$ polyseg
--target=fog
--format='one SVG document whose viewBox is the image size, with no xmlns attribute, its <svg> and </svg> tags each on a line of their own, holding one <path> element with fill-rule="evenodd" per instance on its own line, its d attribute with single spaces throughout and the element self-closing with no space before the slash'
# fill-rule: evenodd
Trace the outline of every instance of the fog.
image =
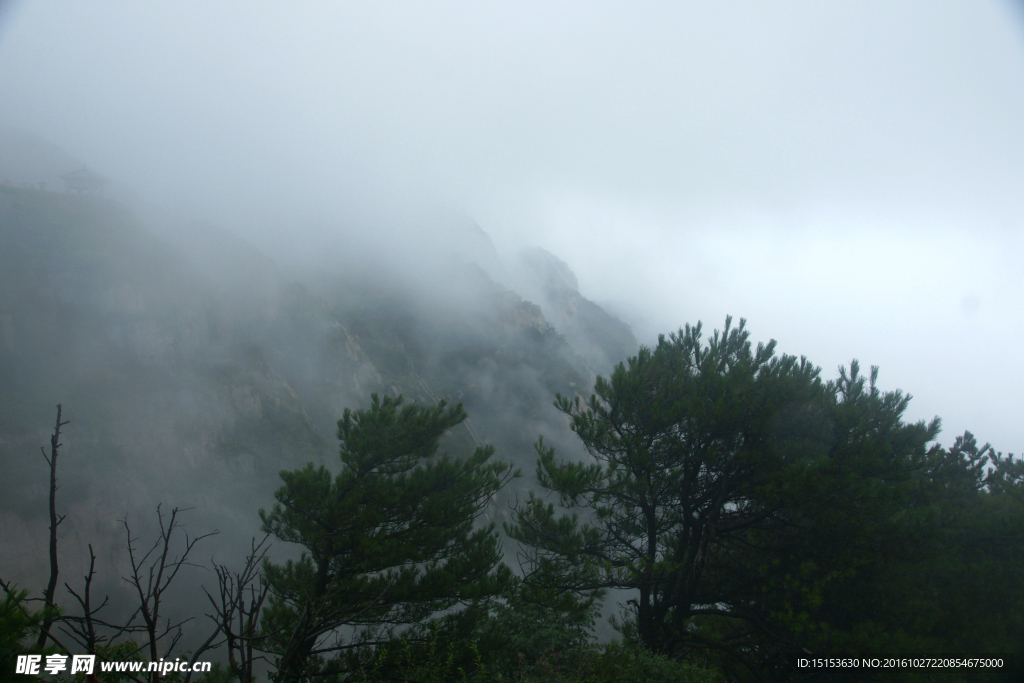
<svg viewBox="0 0 1024 683">
<path fill-rule="evenodd" d="M 322 265 L 328 256 L 371 251 L 386 261 L 391 242 L 409 247 L 450 239 L 437 215 L 480 226 L 497 245 L 497 261 L 511 268 L 520 249 L 536 244 L 559 256 L 575 272 L 582 293 L 628 322 L 645 344 L 689 321 L 719 328 L 727 314 L 747 318 L 755 339 L 777 338 L 781 351 L 809 356 L 829 376 L 850 359 L 881 366 L 881 384 L 913 393 L 910 418 L 942 417 L 946 444 L 966 428 L 1003 450 L 1022 451 L 1019 338 L 1024 330 L 1024 288 L 1019 277 L 1024 216 L 1024 17 L 1009 2 L 715 3 L 302 3 L 137 3 L 96 1 L 7 3 L 0 12 L 0 126 L 41 138 L 111 179 L 111 192 L 152 215 L 171 214 L 232 230 L 294 270 Z"/>
</svg>

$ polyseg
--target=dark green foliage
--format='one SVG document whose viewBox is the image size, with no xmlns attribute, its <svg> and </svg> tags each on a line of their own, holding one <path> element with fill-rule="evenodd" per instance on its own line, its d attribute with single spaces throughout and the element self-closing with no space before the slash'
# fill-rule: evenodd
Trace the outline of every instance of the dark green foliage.
<svg viewBox="0 0 1024 683">
<path fill-rule="evenodd" d="M 1014 654 L 1024 643 L 1024 506 L 1012 502 L 1020 463 L 978 446 L 970 433 L 958 438 L 949 451 L 931 443 L 938 434 L 938 422 L 907 424 L 901 419 L 910 398 L 898 392 L 880 392 L 876 386 L 877 369 L 868 378 L 860 377 L 856 363 L 842 373 L 827 407 L 835 433 L 826 456 L 811 464 L 804 479 L 789 478 L 790 491 L 784 516 L 787 526 L 757 538 L 735 578 L 760 583 L 760 591 L 748 593 L 746 604 L 775 632 L 771 643 L 764 633 L 755 638 L 762 666 L 783 649 L 828 653 L 937 654 Z M 881 671 L 877 680 L 965 680 L 963 671 L 904 671 L 889 678 Z M 992 680 L 983 672 L 973 672 L 971 680 Z"/>
<path fill-rule="evenodd" d="M 743 322 L 735 329 L 727 318 L 725 330 L 703 345 L 700 325 L 680 331 L 616 368 L 609 381 L 598 377 L 594 395 L 586 404 L 559 396 L 556 406 L 572 419 L 572 427 L 597 463 L 557 463 L 554 452 L 538 441 L 538 479 L 542 487 L 558 494 L 562 506 L 582 509 L 583 515 L 561 516 L 535 495 L 518 511 L 511 535 L 532 550 L 532 581 L 552 588 L 583 593 L 609 588 L 637 589 L 630 618 L 637 638 L 652 651 L 673 655 L 688 645 L 705 645 L 707 638 L 693 627 L 695 617 L 732 617 L 733 588 L 717 579 L 716 566 L 744 543 L 752 530 L 773 524 L 779 503 L 774 487 L 779 472 L 798 467 L 814 454 L 820 421 L 815 408 L 824 390 L 816 369 L 802 359 L 774 356 L 774 342 L 752 349 Z"/>
<path fill-rule="evenodd" d="M 641 647 L 614 643 L 603 648 L 593 648 L 589 658 L 583 660 L 577 671 L 560 679 L 569 683 L 614 683 L 620 681 L 636 681 L 646 683 L 718 683 L 723 680 L 721 675 L 701 665 L 689 662 L 680 662 L 666 656 L 653 654 Z M 560 680 L 556 677 L 550 678 L 537 676 L 534 681 Z"/>
<path fill-rule="evenodd" d="M 618 683 L 623 680 L 638 683 L 720 683 L 723 679 L 720 674 L 697 664 L 676 661 L 662 655 L 653 654 L 639 646 L 626 646 L 616 643 L 600 646 L 592 645 L 569 651 L 548 650 L 531 662 L 524 655 L 510 674 L 502 674 L 475 660 L 468 662 L 468 668 L 456 664 L 452 649 L 440 649 L 429 643 L 421 650 L 406 652 L 404 642 L 392 657 L 358 672 L 351 680 L 369 683 L 396 681 L 426 683 L 454 681 L 485 683 L 508 681 L 519 683 Z"/>
<path fill-rule="evenodd" d="M 909 395 L 878 390 L 876 368 L 865 378 L 855 361 L 835 382 L 821 383 L 817 369 L 802 359 L 773 356 L 774 343 L 752 349 L 743 326 L 726 330 L 702 345 L 699 325 L 664 339 L 595 383 L 595 395 L 586 403 L 559 397 L 557 403 L 595 462 L 562 462 L 539 440 L 537 478 L 569 514 L 533 494 L 508 530 L 525 547 L 531 564 L 527 582 L 546 590 L 593 597 L 610 588 L 634 589 L 626 620 L 619 623 L 626 638 L 670 657 L 708 661 L 738 680 L 792 679 L 783 653 L 847 654 L 1016 653 L 1024 643 L 1024 463 L 977 444 L 968 433 L 947 450 L 935 444 L 940 422 L 904 422 Z M 963 672 L 929 672 L 928 677 L 903 671 L 902 680 L 963 680 Z"/>
<path fill-rule="evenodd" d="M 493 447 L 479 448 L 466 460 L 437 455 L 439 438 L 467 418 L 462 407 L 402 405 L 402 399 L 373 396 L 368 410 L 346 411 L 338 424 L 343 469 L 335 476 L 324 467 L 281 472 L 284 485 L 275 493 L 278 503 L 268 512 L 259 512 L 266 531 L 305 548 L 300 560 L 278 565 L 267 562 L 263 569 L 272 594 L 263 618 L 263 628 L 271 637 L 282 680 L 306 675 L 331 664 L 332 653 L 353 646 L 336 631 L 341 625 L 364 626 L 361 642 L 378 640 L 384 629 L 420 622 L 437 612 L 480 603 L 498 595 L 511 576 L 500 560 L 499 540 L 493 527 L 474 528 L 475 521 L 493 496 L 513 474 L 505 463 L 491 462 Z"/>
<path fill-rule="evenodd" d="M 707 628 L 723 638 L 742 638 L 746 648 L 738 658 L 753 670 L 775 671 L 783 651 L 826 653 L 921 653 L 934 651 L 936 643 L 925 636 L 919 624 L 923 608 L 941 608 L 935 601 L 918 604 L 913 569 L 934 556 L 934 539 L 928 535 L 929 519 L 921 500 L 924 471 L 939 447 L 928 445 L 938 436 L 939 422 L 907 424 L 901 420 L 910 398 L 900 392 L 882 392 L 876 387 L 877 367 L 868 378 L 861 376 L 855 361 L 825 393 L 818 405 L 827 427 L 815 456 L 777 479 L 775 494 L 779 503 L 776 526 L 750 531 L 747 550 L 734 556 L 723 579 L 735 586 L 734 612 L 746 619 L 742 625 L 709 624 Z"/>
<path fill-rule="evenodd" d="M 597 603 L 590 601 L 574 601 L 571 593 L 556 594 L 516 579 L 510 587 L 504 602 L 494 608 L 488 618 L 477 626 L 474 639 L 486 653 L 490 653 L 490 668 L 509 677 L 523 665 L 534 666 L 558 652 L 565 666 L 576 665 L 580 656 L 587 652 L 592 639 L 591 632 L 599 612 Z"/>
<path fill-rule="evenodd" d="M 43 619 L 43 612 L 32 612 L 26 604 L 28 590 L 18 590 L 11 586 L 4 585 L 4 598 L 0 602 L 0 683 L 39 680 L 35 677 L 15 674 L 17 656 L 31 653 L 36 654 L 44 652 L 33 645 Z"/>
<path fill-rule="evenodd" d="M 621 681 L 644 683 L 713 683 L 723 680 L 720 676 L 699 664 L 678 662 L 636 646 L 617 643 L 598 645 L 589 642 L 588 636 L 578 640 L 575 625 L 566 629 L 566 623 L 549 610 L 525 609 L 510 603 L 502 613 L 493 614 L 473 629 L 461 628 L 460 620 L 445 619 L 423 625 L 404 637 L 380 646 L 353 659 L 348 680 L 369 683 L 396 681 L 427 683 L 450 681 L 485 683 L 512 681 L 523 683 L 611 683 Z M 530 625 L 538 632 L 535 636 L 529 633 Z"/>
<path fill-rule="evenodd" d="M 589 604 L 570 610 L 565 600 L 549 594 L 542 594 L 517 578 L 510 578 L 500 599 L 420 624 L 397 637 L 372 649 L 357 651 L 350 655 L 348 667 L 357 680 L 462 680 L 515 680 L 526 671 L 552 664 L 553 656 L 562 668 L 575 666 L 592 654 L 591 632 L 597 612 L 595 605 Z"/>
</svg>

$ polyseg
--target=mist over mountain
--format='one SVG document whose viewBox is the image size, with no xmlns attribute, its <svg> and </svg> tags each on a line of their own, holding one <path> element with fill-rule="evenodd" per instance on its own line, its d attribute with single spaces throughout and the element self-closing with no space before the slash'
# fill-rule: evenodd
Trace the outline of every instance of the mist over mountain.
<svg viewBox="0 0 1024 683">
<path fill-rule="evenodd" d="M 629 326 L 580 294 L 576 277 L 566 263 L 554 255 L 540 248 L 533 248 L 523 252 L 520 257 L 521 266 L 528 275 L 525 287 L 533 286 L 543 309 L 552 323 L 582 355 L 591 367 L 599 369 L 599 374 L 605 374 L 622 359 L 635 353 L 638 343 Z"/>
<path fill-rule="evenodd" d="M 444 236 L 433 250 L 396 243 L 392 260 L 368 247 L 304 270 L 282 266 L 237 235 L 214 225 L 169 219 L 154 227 L 114 200 L 5 186 L 0 194 L 0 466 L 15 481 L 36 483 L 14 489 L 0 501 L 0 546 L 17 550 L 6 566 L 20 584 L 45 573 L 45 466 L 35 454 L 46 439 L 58 401 L 71 423 L 63 432 L 60 505 L 69 517 L 60 542 L 69 574 L 79 573 L 86 543 L 93 543 L 110 590 L 118 595 L 116 577 L 124 573 L 122 520 L 126 515 L 145 527 L 156 505 L 193 507 L 190 529 L 220 529 L 219 555 L 243 548 L 258 530 L 257 508 L 268 506 L 280 471 L 313 462 L 337 469 L 335 423 L 345 409 L 365 406 L 372 391 L 422 403 L 463 402 L 471 418 L 445 441 L 455 455 L 488 442 L 497 445 L 497 456 L 530 473 L 536 457 L 531 444 L 540 432 L 567 454 L 580 452 L 552 403 L 555 394 L 588 393 L 595 378 L 638 348 L 630 328 L 584 297 L 565 263 L 538 249 L 507 270 L 486 234 L 472 221 L 437 222 L 432 234 Z M 488 519 L 508 518 L 508 503 L 527 485 L 519 480 L 492 503 Z M 527 297 L 498 282 L 521 282 Z"/>
</svg>

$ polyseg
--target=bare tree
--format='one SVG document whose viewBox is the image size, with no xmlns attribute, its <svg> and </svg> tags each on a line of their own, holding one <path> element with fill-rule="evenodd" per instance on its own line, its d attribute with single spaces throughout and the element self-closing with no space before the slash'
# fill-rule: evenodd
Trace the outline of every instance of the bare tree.
<svg viewBox="0 0 1024 683">
<path fill-rule="evenodd" d="M 218 591 L 216 597 L 204 588 L 215 613 L 207 615 L 217 624 L 218 632 L 224 635 L 230 671 L 242 683 L 253 683 L 253 662 L 260 658 L 254 654 L 261 650 L 260 646 L 267 636 L 259 631 L 259 616 L 270 587 L 264 582 L 260 566 L 269 548 L 266 544 L 269 536 L 265 536 L 258 544 L 253 538 L 251 550 L 241 571 L 232 573 L 225 565 L 213 564 L 218 580 Z M 190 674 L 185 678 L 185 683 L 189 681 Z"/>
<path fill-rule="evenodd" d="M 96 615 L 109 604 L 109 596 L 105 596 L 98 607 L 92 606 L 92 582 L 95 575 L 95 555 L 91 544 L 89 544 L 90 560 L 89 572 L 83 577 L 84 587 L 81 593 L 76 592 L 69 584 L 65 583 L 66 590 L 76 599 L 82 611 L 82 616 L 62 615 L 60 620 L 68 627 L 60 629 L 91 654 L 97 654 L 97 647 L 112 644 L 124 634 L 141 631 L 141 627 L 134 623 L 142 608 L 136 608 L 135 612 L 122 624 L 113 624 L 100 618 Z M 97 627 L 105 628 L 107 633 L 101 633 Z"/>
<path fill-rule="evenodd" d="M 134 590 L 139 601 L 139 614 L 142 619 L 141 629 L 145 632 L 148 641 L 141 646 L 148 649 L 151 663 L 161 659 L 160 641 L 169 637 L 169 643 L 162 648 L 164 653 L 171 653 L 183 634 L 181 628 L 191 617 L 174 624 L 168 618 L 162 629 L 160 624 L 161 614 L 165 593 L 183 566 L 198 566 L 188 561 L 188 556 L 198 542 L 219 533 L 215 531 L 191 538 L 185 533 L 183 551 L 178 555 L 172 555 L 172 540 L 175 530 L 180 527 L 179 508 L 173 508 L 168 518 L 157 505 L 157 513 L 160 531 L 156 540 L 147 552 L 139 557 L 134 544 L 138 539 L 133 537 L 126 517 L 123 524 L 128 534 L 127 544 L 132 571 L 130 576 L 123 578 Z M 152 682 L 161 677 L 157 671 L 150 675 Z"/>
<path fill-rule="evenodd" d="M 73 590 L 69 584 L 65 583 L 66 590 L 76 599 L 83 611 L 83 617 L 72 617 L 65 614 L 62 619 L 72 631 L 69 635 L 85 647 L 87 652 L 94 654 L 98 645 L 108 639 L 104 636 L 98 635 L 96 627 L 102 623 L 96 618 L 96 614 L 108 605 L 109 599 L 106 595 L 101 603 L 97 608 L 92 608 L 91 588 L 93 579 L 95 575 L 95 555 L 91 544 L 89 544 L 90 560 L 89 572 L 84 577 L 84 588 L 81 595 Z"/>
<path fill-rule="evenodd" d="M 62 420 L 62 404 L 58 404 L 54 431 L 50 440 L 51 448 L 50 457 L 46 455 L 45 449 L 41 448 L 42 453 L 50 467 L 49 505 L 50 527 L 49 546 L 50 574 L 48 583 L 44 593 L 44 600 L 45 606 L 43 620 L 37 642 L 38 649 L 44 647 L 53 623 L 56 617 L 56 608 L 54 602 L 54 595 L 58 579 L 57 538 L 57 528 L 66 516 L 58 516 L 56 512 L 56 470 L 61 427 L 70 423 Z"/>
<path fill-rule="evenodd" d="M 97 608 L 92 605 L 92 584 L 95 574 L 95 554 L 90 543 L 90 569 L 84 578 L 84 587 L 80 593 L 65 583 L 68 592 L 75 598 L 82 612 L 81 616 L 62 615 L 60 620 L 67 627 L 60 630 L 92 654 L 98 654 L 100 661 L 106 661 L 101 648 L 115 646 L 121 637 L 127 634 L 145 634 L 142 643 L 131 650 L 118 653 L 119 658 L 131 657 L 147 649 L 151 661 L 159 661 L 161 649 L 164 658 L 168 658 L 183 635 L 181 628 L 193 616 L 174 624 L 168 619 L 161 630 L 160 614 L 165 594 L 181 567 L 194 564 L 188 562 L 188 556 L 197 542 L 217 533 L 216 531 L 193 538 L 185 536 L 183 552 L 172 557 L 174 531 L 180 527 L 178 513 L 182 511 L 175 507 L 168 519 L 157 506 L 157 511 L 160 524 L 160 533 L 148 552 L 136 558 L 135 541 L 125 518 L 123 522 L 128 532 L 128 548 L 132 566 L 132 576 L 123 578 L 135 589 L 139 605 L 124 623 L 110 623 L 96 615 L 109 604 L 106 596 Z M 217 627 L 207 639 L 192 655 L 189 664 L 193 665 L 204 652 L 221 644 L 215 642 L 221 630 Z M 159 672 L 147 672 L 151 681 L 161 678 Z M 144 682 L 137 677 L 125 672 L 128 678 L 138 683 Z M 159 645 L 161 640 L 170 642 L 164 648 Z M 190 673 L 183 679 L 188 683 L 191 677 Z"/>
<path fill-rule="evenodd" d="M 192 538 L 186 532 L 180 554 L 174 554 L 175 531 L 181 527 L 178 508 L 173 509 L 168 518 L 157 505 L 159 534 L 149 549 L 140 556 L 126 516 L 122 522 L 128 534 L 127 546 L 131 563 L 131 575 L 123 578 L 135 591 L 139 605 L 124 623 L 111 623 L 98 615 L 110 602 L 106 595 L 98 606 L 94 605 L 92 592 L 96 569 L 96 554 L 89 543 L 90 564 L 80 593 L 65 582 L 65 587 L 81 609 L 81 615 L 60 614 L 55 599 L 59 570 L 57 555 L 57 528 L 66 518 L 56 512 L 57 472 L 61 428 L 70 422 L 62 419 L 62 405 L 58 404 L 54 429 L 50 441 L 50 455 L 40 449 L 50 468 L 49 504 L 50 524 L 49 546 L 50 576 L 42 598 L 44 609 L 36 615 L 25 610 L 26 622 L 34 630 L 38 624 L 39 632 L 35 647 L 42 650 L 48 639 L 59 649 L 71 654 L 68 645 L 76 645 L 105 662 L 104 648 L 127 644 L 132 650 L 118 652 L 118 658 L 132 657 L 145 649 L 153 663 L 171 653 L 182 637 L 181 626 L 193 617 L 172 624 L 168 618 L 161 629 L 161 609 L 167 591 L 182 567 L 192 565 L 188 556 L 199 541 L 219 533 L 215 531 Z M 19 606 L 27 593 L 17 591 L 11 583 L 0 580 L 0 585 L 8 600 Z M 218 627 L 195 652 L 190 663 L 194 664 L 202 653 L 218 645 L 214 642 L 221 631 Z M 140 646 L 121 638 L 136 634 L 146 634 Z M 119 673 L 136 683 L 145 682 L 128 672 Z M 70 640 L 57 638 L 55 623 Z M 157 671 L 149 674 L 151 683 L 162 676 Z M 247 572 L 245 581 L 251 582 L 252 567 Z M 256 564 L 262 559 L 261 555 L 249 561 Z"/>
</svg>

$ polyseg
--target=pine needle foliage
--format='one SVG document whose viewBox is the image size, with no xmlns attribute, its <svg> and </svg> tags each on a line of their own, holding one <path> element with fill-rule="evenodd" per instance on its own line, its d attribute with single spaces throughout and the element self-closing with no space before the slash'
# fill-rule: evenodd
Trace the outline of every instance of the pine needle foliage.
<svg viewBox="0 0 1024 683">
<path fill-rule="evenodd" d="M 284 484 L 275 494 L 277 502 L 270 511 L 259 511 L 265 531 L 304 548 L 300 559 L 282 564 L 265 563 L 264 569 L 271 595 L 263 620 L 264 631 L 270 635 L 279 671 L 278 680 L 295 680 L 330 671 L 342 661 L 339 652 L 392 637 L 387 631 L 427 619 L 432 614 L 486 601 L 501 593 L 511 574 L 501 562 L 499 539 L 493 525 L 478 527 L 475 523 L 497 492 L 515 474 L 506 463 L 492 461 L 493 447 L 481 447 L 465 460 L 438 453 L 440 438 L 467 418 L 461 405 L 403 405 L 403 399 L 373 395 L 368 410 L 346 411 L 338 424 L 342 469 L 337 475 L 311 464 L 300 470 L 280 472 Z M 339 629 L 345 625 L 352 627 L 347 636 Z"/>
<path fill-rule="evenodd" d="M 688 326 L 615 368 L 609 379 L 598 378 L 589 402 L 558 396 L 555 406 L 570 418 L 572 427 L 594 460 L 588 463 L 559 462 L 553 449 L 538 441 L 537 480 L 572 514 L 562 514 L 535 494 L 517 512 L 509 533 L 527 549 L 528 580 L 583 594 L 612 588 L 637 590 L 625 628 L 652 652 L 673 655 L 688 645 L 708 645 L 692 625 L 695 617 L 734 617 L 732 588 L 712 571 L 719 559 L 737 551 L 754 528 L 771 526 L 777 514 L 776 472 L 798 466 L 814 453 L 813 431 L 820 429 L 814 407 L 826 389 L 815 367 L 802 358 L 774 355 L 775 341 L 752 347 L 744 320 L 735 328 L 727 317 L 725 328 L 704 343 L 700 325 Z"/>
</svg>

